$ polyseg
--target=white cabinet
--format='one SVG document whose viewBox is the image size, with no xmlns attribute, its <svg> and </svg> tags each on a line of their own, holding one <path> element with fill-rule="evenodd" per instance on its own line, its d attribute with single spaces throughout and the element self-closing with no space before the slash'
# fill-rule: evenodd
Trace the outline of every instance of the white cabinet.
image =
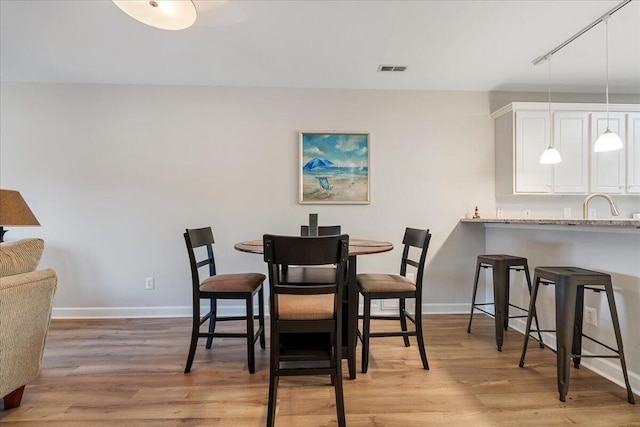
<svg viewBox="0 0 640 427">
<path fill-rule="evenodd" d="M 594 154 L 593 147 L 598 136 L 606 130 L 607 124 L 606 104 L 583 104 L 551 103 L 552 116 L 551 133 L 549 127 L 549 103 L 517 102 L 508 105 L 491 114 L 495 121 L 495 159 L 496 195 L 540 194 L 581 195 L 596 192 L 619 194 L 640 195 L 640 105 L 610 104 L 609 127 L 623 139 L 624 149 L 620 151 Z M 554 165 L 540 165 L 539 159 L 544 150 L 548 147 L 550 136 L 563 161 Z"/>
<path fill-rule="evenodd" d="M 612 194 L 621 194 L 625 192 L 625 149 L 616 151 L 596 153 L 592 151 L 599 134 L 600 135 L 606 131 L 608 122 L 610 130 L 621 137 L 625 146 L 625 114 L 621 113 L 610 113 L 608 121 L 606 112 L 591 113 L 591 142 L 590 147 L 591 153 L 591 179 L 590 186 L 591 192 L 598 192 Z"/>
<path fill-rule="evenodd" d="M 589 154 L 588 150 L 589 144 L 589 114 L 585 112 L 573 112 L 561 111 L 553 114 L 554 126 L 554 147 L 561 153 L 562 159 L 561 163 L 553 165 L 553 192 L 559 194 L 586 194 L 589 190 Z"/>
<path fill-rule="evenodd" d="M 516 111 L 515 116 L 515 184 L 514 191 L 518 194 L 586 194 L 588 190 L 588 174 L 589 114 L 584 112 L 574 112 L 560 111 L 552 114 L 553 124 L 553 145 L 561 154 L 563 162 L 553 165 L 543 165 L 539 163 L 540 156 L 549 145 L 550 132 L 549 127 L 549 113 L 542 111 Z"/>
<path fill-rule="evenodd" d="M 552 191 L 551 182 L 552 174 L 548 165 L 540 165 L 539 160 L 540 156 L 549 144 L 549 117 L 548 112 L 532 111 L 517 111 L 515 117 L 515 134 L 515 193 L 548 193 Z"/>
</svg>

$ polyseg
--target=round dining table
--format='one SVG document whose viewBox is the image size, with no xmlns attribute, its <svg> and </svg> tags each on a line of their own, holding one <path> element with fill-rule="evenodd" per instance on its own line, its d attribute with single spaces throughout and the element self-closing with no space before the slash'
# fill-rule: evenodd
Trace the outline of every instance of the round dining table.
<svg viewBox="0 0 640 427">
<path fill-rule="evenodd" d="M 347 319 L 346 325 L 343 324 L 344 336 L 342 358 L 348 360 L 349 376 L 350 379 L 356 379 L 356 354 L 359 294 L 356 286 L 357 263 L 357 256 L 388 252 L 394 248 L 391 242 L 363 239 L 349 239 L 349 258 L 347 266 L 347 288 L 343 305 L 344 318 Z M 237 243 L 233 246 L 236 250 L 247 253 L 260 254 L 264 253 L 262 240 L 250 240 Z"/>
</svg>

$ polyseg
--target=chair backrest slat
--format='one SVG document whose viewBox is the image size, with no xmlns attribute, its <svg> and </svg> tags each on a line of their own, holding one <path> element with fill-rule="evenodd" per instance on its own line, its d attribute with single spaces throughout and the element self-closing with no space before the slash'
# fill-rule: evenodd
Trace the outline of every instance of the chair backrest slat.
<svg viewBox="0 0 640 427">
<path fill-rule="evenodd" d="M 186 245 L 188 253 L 192 275 L 192 283 L 194 298 L 198 298 L 200 281 L 199 269 L 205 266 L 209 266 L 209 276 L 216 275 L 215 261 L 212 246 L 215 242 L 211 227 L 195 229 L 186 229 L 184 235 Z M 206 247 L 207 257 L 201 260 L 196 259 L 195 248 Z"/>
<path fill-rule="evenodd" d="M 348 235 L 312 237 L 282 236 L 268 235 L 264 235 L 264 258 L 265 262 L 272 262 L 279 265 L 312 265 L 335 264 L 340 263 L 336 258 L 336 248 L 340 240 L 346 240 L 348 249 Z"/>
<path fill-rule="evenodd" d="M 215 243 L 211 227 L 205 227 L 207 228 L 193 229 L 187 229 L 186 231 L 189 235 L 192 248 L 196 248 L 201 247 L 207 245 L 211 245 Z"/>
<path fill-rule="evenodd" d="M 403 240 L 404 247 L 400 270 L 400 275 L 406 276 L 408 265 L 416 268 L 416 273 L 415 280 L 418 295 L 421 295 L 421 290 L 424 271 L 425 267 L 426 257 L 431 237 L 429 229 L 424 230 L 411 228 L 406 228 Z M 411 248 L 416 248 L 420 250 L 420 254 L 418 259 L 410 257 Z"/>
</svg>

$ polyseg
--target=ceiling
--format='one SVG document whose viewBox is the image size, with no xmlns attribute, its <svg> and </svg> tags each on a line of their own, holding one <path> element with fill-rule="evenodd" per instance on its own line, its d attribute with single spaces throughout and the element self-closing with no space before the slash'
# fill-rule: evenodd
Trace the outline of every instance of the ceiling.
<svg viewBox="0 0 640 427">
<path fill-rule="evenodd" d="M 195 26 L 181 31 L 165 31 L 147 26 L 129 17 L 109 0 L 0 0 L 0 77 L 3 82 L 38 82 L 315 88 L 488 91 L 547 91 L 548 63 L 534 66 L 532 60 L 556 47 L 618 4 L 621 0 L 517 1 L 367 1 L 363 0 L 219 1 L 193 0 L 199 13 Z M 552 56 L 552 91 L 561 92 L 603 93 L 605 81 L 605 24 L 600 24 Z M 610 93 L 640 94 L 640 0 L 633 0 L 609 19 L 609 53 Z M 400 65 L 409 67 L 405 72 L 377 72 L 379 65 Z"/>
</svg>

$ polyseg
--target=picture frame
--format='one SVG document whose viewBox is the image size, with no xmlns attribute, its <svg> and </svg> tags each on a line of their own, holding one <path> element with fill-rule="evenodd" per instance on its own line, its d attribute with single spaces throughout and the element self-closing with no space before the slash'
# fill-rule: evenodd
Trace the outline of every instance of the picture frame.
<svg viewBox="0 0 640 427">
<path fill-rule="evenodd" d="M 299 204 L 370 204 L 370 132 L 349 132 L 299 131 Z"/>
</svg>

